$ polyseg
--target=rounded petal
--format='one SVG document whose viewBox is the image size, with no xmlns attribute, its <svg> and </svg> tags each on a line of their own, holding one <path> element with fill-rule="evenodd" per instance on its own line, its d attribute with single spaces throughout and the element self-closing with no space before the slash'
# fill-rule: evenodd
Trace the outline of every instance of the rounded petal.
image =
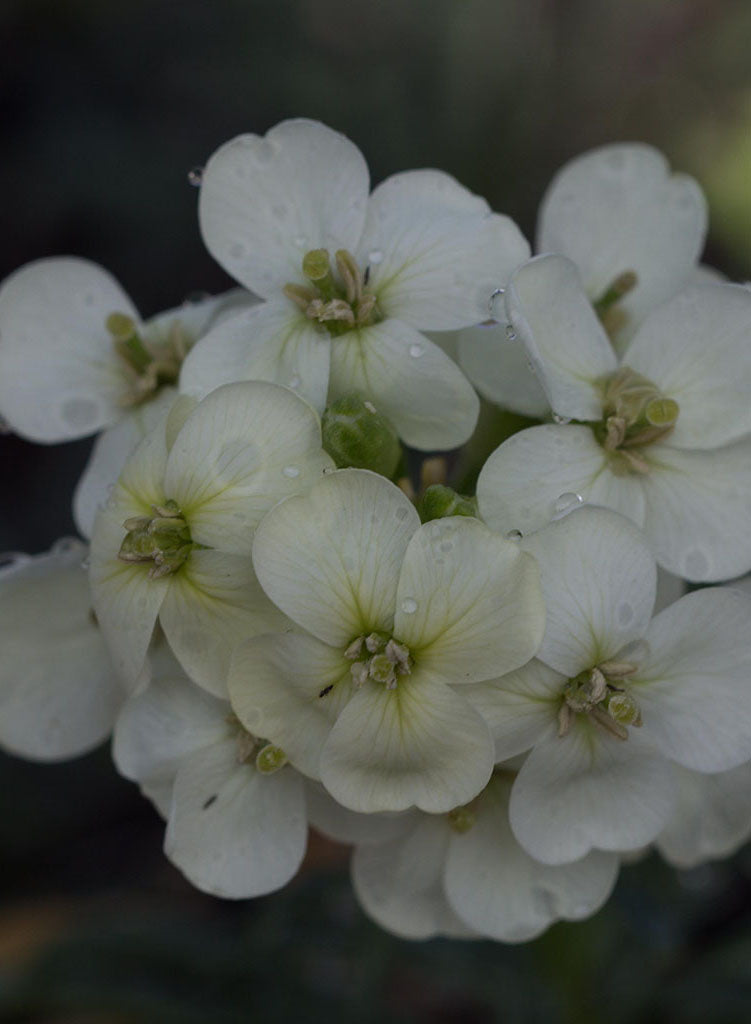
<svg viewBox="0 0 751 1024">
<path fill-rule="evenodd" d="M 288 499 L 268 514 L 256 532 L 252 556 L 259 580 L 271 599 L 292 619 L 323 642 L 343 649 L 356 637 L 377 630 L 389 631 L 393 621 L 399 573 L 408 541 L 420 524 L 414 506 L 397 487 L 378 475 L 364 470 L 347 469 L 328 474 L 305 495 Z"/>
<path fill-rule="evenodd" d="M 318 831 L 337 842 L 350 844 L 357 843 L 384 843 L 404 834 L 414 825 L 415 813 L 407 812 L 392 814 L 359 814 L 343 807 L 330 796 L 320 784 L 308 780 L 306 787 L 306 799 L 309 823 Z"/>
<path fill-rule="evenodd" d="M 522 942 L 536 937 L 556 920 L 580 920 L 591 915 L 606 901 L 615 883 L 618 869 L 618 857 L 597 851 L 574 863 L 554 866 L 540 863 L 528 855 L 515 839 L 508 822 L 508 782 L 494 779 L 477 802 L 475 825 L 465 833 L 452 835 L 447 854 L 445 873 L 445 890 L 449 903 L 460 918 L 482 935 L 504 942 Z"/>
<path fill-rule="evenodd" d="M 269 297 L 289 283 L 302 280 L 302 260 L 306 252 L 317 248 L 354 250 L 362 230 L 370 181 L 365 161 L 357 147 L 344 136 L 315 121 L 300 119 L 280 122 L 263 137 L 247 134 L 231 139 L 212 155 L 203 173 L 199 204 L 199 222 L 204 242 L 213 256 L 233 277 L 262 297 Z"/>
<path fill-rule="evenodd" d="M 448 330 L 470 325 L 488 317 L 488 301 L 494 290 L 504 285 L 512 270 L 529 256 L 529 246 L 511 219 L 491 212 L 486 202 L 468 191 L 449 175 L 436 170 L 416 170 L 393 175 L 380 184 L 370 196 L 366 222 L 358 253 L 360 263 L 370 267 L 369 287 L 374 291 L 385 314 L 426 330 Z"/>
<path fill-rule="evenodd" d="M 286 388 L 263 382 L 242 382 L 223 386 L 206 397 L 189 415 L 170 449 L 164 484 L 166 496 L 175 500 L 189 521 L 193 541 L 224 551 L 249 555 L 255 527 L 267 511 L 282 498 L 305 491 L 333 463 L 321 448 L 320 422 L 313 408 Z"/>
<path fill-rule="evenodd" d="M 318 325 L 303 316 L 291 302 L 284 299 L 264 303 L 224 319 L 210 330 L 189 353 L 181 369 L 180 390 L 202 398 L 221 385 L 238 381 L 261 380 L 286 386 L 299 393 L 320 412 L 325 407 L 329 378 L 330 342 L 328 333 Z"/>
<path fill-rule="evenodd" d="M 568 678 L 615 657 L 622 648 L 643 636 L 651 620 L 656 594 L 656 563 L 642 533 L 623 517 L 603 508 L 580 508 L 523 540 L 523 546 L 538 560 L 547 612 L 545 635 L 536 657 Z"/>
<path fill-rule="evenodd" d="M 178 770 L 165 840 L 165 853 L 193 884 L 203 891 L 226 898 L 239 899 L 263 895 L 281 888 L 295 875 L 302 861 L 307 842 L 307 827 L 302 779 L 288 766 L 271 775 L 262 775 L 250 764 L 238 763 L 236 741 L 230 740 L 203 749 L 187 759 Z"/>
<path fill-rule="evenodd" d="M 546 395 L 538 379 L 530 368 L 527 352 L 521 340 L 513 331 L 509 335 L 503 324 L 473 326 L 460 332 L 458 339 L 458 360 L 462 369 L 481 395 L 490 401 L 504 408 L 523 415 L 538 418 L 549 417 L 550 408 Z"/>
<path fill-rule="evenodd" d="M 62 541 L 48 554 L 25 559 L 0 570 L 0 645 L 3 651 L 0 666 L 0 747 L 31 760 L 54 761 L 79 756 L 101 743 L 108 736 L 123 697 L 102 637 L 91 617 L 91 600 L 88 581 L 81 564 L 86 555 L 86 547 L 75 541 Z"/>
<path fill-rule="evenodd" d="M 674 804 L 674 778 L 668 762 L 658 756 L 639 738 L 637 730 L 632 729 L 626 742 L 594 731 L 594 726 L 577 720 L 566 737 L 557 737 L 552 730 L 528 755 L 513 786 L 509 810 L 511 826 L 518 841 L 531 856 L 545 864 L 566 864 L 580 859 L 592 849 L 618 852 L 638 848 L 652 841 L 670 818 Z"/>
<path fill-rule="evenodd" d="M 349 699 L 351 692 L 351 663 L 344 658 L 341 652 L 309 636 L 289 633 L 254 637 L 235 649 L 230 668 L 228 684 L 233 710 L 246 728 L 255 735 L 263 736 L 282 748 L 291 762 L 298 770 L 315 779 L 320 778 L 319 763 L 322 750 L 336 716 Z"/>
<path fill-rule="evenodd" d="M 118 716 L 113 737 L 113 759 L 120 774 L 138 783 L 146 794 L 155 802 L 161 814 L 166 818 L 169 812 L 173 784 L 180 764 L 186 757 L 225 738 L 229 733 L 226 703 L 216 700 L 182 674 L 178 664 L 174 661 L 174 668 L 167 674 L 156 674 L 145 691 L 129 699 Z"/>
<path fill-rule="evenodd" d="M 712 582 L 730 579 L 751 568 L 751 533 L 748 529 L 748 518 L 751 507 L 751 438 L 711 451 L 681 451 L 666 444 L 654 445 L 650 456 L 651 470 L 643 485 L 646 510 L 643 526 L 659 564 L 670 572 L 695 582 Z"/>
<path fill-rule="evenodd" d="M 441 817 L 421 816 L 408 836 L 383 843 L 357 846 L 352 859 L 352 880 L 354 889 L 361 906 L 381 927 L 404 939 L 424 939 L 437 936 L 469 937 L 472 933 L 457 917 L 447 902 L 443 887 L 443 871 L 450 833 L 446 821 Z"/>
<path fill-rule="evenodd" d="M 451 517 L 427 522 L 412 536 L 405 554 L 397 591 L 394 635 L 407 646 L 420 667 L 450 683 L 470 683 L 500 675 L 527 662 L 538 648 L 544 632 L 545 613 L 536 562 L 520 550 L 519 543 L 497 536 L 475 518 Z"/>
<path fill-rule="evenodd" d="M 538 225 L 538 251 L 563 253 L 578 265 L 588 295 L 595 300 L 601 297 L 616 278 L 630 269 L 637 274 L 638 284 L 620 303 L 632 323 L 638 323 L 648 311 L 671 296 L 690 278 L 704 244 L 707 222 L 707 204 L 697 183 L 686 175 L 671 174 L 664 156 L 647 145 L 626 143 L 606 146 L 586 153 L 565 165 L 555 177 L 542 201 Z"/>
<path fill-rule="evenodd" d="M 676 868 L 692 868 L 707 861 L 726 858 L 736 851 L 751 835 L 751 761 L 728 771 L 712 774 L 706 774 L 684 770 L 677 770 L 678 784 L 677 802 L 673 816 L 654 843 L 664 858 Z"/>
<path fill-rule="evenodd" d="M 438 679 L 419 670 L 401 679 L 396 690 L 390 690 L 369 681 L 355 693 L 340 714 L 329 736 L 321 756 L 321 780 L 333 797 L 345 807 L 364 813 L 405 810 L 414 806 L 431 813 L 445 812 L 472 799 L 487 783 L 493 768 L 493 743 L 488 727 L 469 703 Z"/>
<path fill-rule="evenodd" d="M 600 420 L 602 416 L 602 398 L 597 381 L 617 368 L 617 361 L 607 336 L 584 291 L 576 266 L 562 255 L 542 255 L 524 264 L 512 276 L 505 294 L 507 317 L 513 329 L 524 344 L 536 375 L 553 411 L 560 416 L 582 420 Z"/>
<path fill-rule="evenodd" d="M 491 528 L 500 532 L 519 530 L 526 534 L 544 527 L 555 518 L 585 502 L 614 509 L 640 526 L 644 520 L 644 486 L 642 478 L 636 475 L 618 476 L 609 469 L 606 455 L 588 426 L 571 425 L 542 425 L 523 430 L 509 438 L 489 457 L 478 478 L 477 493 L 480 515 Z"/>
<path fill-rule="evenodd" d="M 123 290 L 107 272 L 95 264 L 75 257 L 43 259 L 16 270 L 0 287 L 0 412 L 15 431 L 30 440 L 45 443 L 73 440 L 93 433 L 120 418 L 128 380 L 104 323 L 110 313 L 119 312 L 138 320 L 138 313 Z"/>
<path fill-rule="evenodd" d="M 73 502 L 73 514 L 76 525 L 82 536 L 91 537 L 97 512 L 104 506 L 128 459 L 142 439 L 155 428 L 166 415 L 177 394 L 172 388 L 164 388 L 154 400 L 130 409 L 112 426 L 103 431 L 96 440 L 84 472 L 76 487 Z"/>
<path fill-rule="evenodd" d="M 642 710 L 643 734 L 663 756 L 696 771 L 714 772 L 727 770 L 751 758 L 751 652 L 747 639 L 748 624 L 751 620 L 751 598 L 739 591 L 724 587 L 699 590 L 687 595 L 664 610 L 654 619 L 646 636 L 649 652 L 633 681 L 634 691 Z"/>
<path fill-rule="evenodd" d="M 160 609 L 160 623 L 176 657 L 192 680 L 216 696 L 226 698 L 229 667 L 234 647 L 253 635 L 286 628 L 287 620 L 268 599 L 257 581 L 250 558 L 208 550 L 194 550 L 182 569 L 169 579 L 171 583 Z"/>
<path fill-rule="evenodd" d="M 442 450 L 458 447 L 472 435 L 479 415 L 479 400 L 470 383 L 453 360 L 424 335 L 400 320 L 386 319 L 374 325 L 349 332 L 332 341 L 329 400 L 354 391 L 372 400 L 378 410 L 389 419 L 405 443 L 420 450 Z"/>
</svg>

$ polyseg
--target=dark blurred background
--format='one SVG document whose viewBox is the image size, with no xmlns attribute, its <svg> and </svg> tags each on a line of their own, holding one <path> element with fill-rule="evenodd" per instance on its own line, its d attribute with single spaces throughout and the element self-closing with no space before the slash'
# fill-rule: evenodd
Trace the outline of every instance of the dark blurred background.
<svg viewBox="0 0 751 1024">
<path fill-rule="evenodd" d="M 707 260 L 738 281 L 751 277 L 751 8 L 746 0 L 377 0 L 128 0 L 0 0 L 0 279 L 25 262 L 47 255 L 77 254 L 101 263 L 118 278 L 145 316 L 178 304 L 191 292 L 222 290 L 231 283 L 201 246 L 188 172 L 239 131 L 263 132 L 286 116 L 316 117 L 349 135 L 364 150 L 374 183 L 396 170 L 440 166 L 516 220 L 531 238 L 542 189 L 563 161 L 590 147 L 614 140 L 644 140 L 664 150 L 674 167 L 695 174 L 708 194 L 712 216 Z M 258 1013 L 267 1024 L 291 1020 L 461 1022 L 747 1022 L 751 1017 L 751 856 L 678 874 L 652 859 L 624 870 L 615 896 L 606 909 L 585 925 L 558 925 L 539 941 L 518 948 L 484 943 L 404 943 L 379 932 L 356 908 L 347 883 L 345 850 L 316 841 L 300 878 L 282 893 L 249 903 L 226 904 L 194 892 L 160 855 L 162 825 L 133 787 L 118 778 L 104 750 L 61 767 L 41 767 L 8 757 L 0 760 L 0 1020 L 23 1022 L 236 1022 Z M 87 442 L 45 448 L 0 436 L 3 473 L 0 550 L 40 551 L 73 529 L 68 500 L 91 445 Z"/>
</svg>

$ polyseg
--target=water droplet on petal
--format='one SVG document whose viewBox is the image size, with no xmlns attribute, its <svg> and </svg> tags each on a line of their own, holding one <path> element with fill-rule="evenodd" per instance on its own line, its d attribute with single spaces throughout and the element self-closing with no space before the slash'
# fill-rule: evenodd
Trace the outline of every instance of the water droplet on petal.
<svg viewBox="0 0 751 1024">
<path fill-rule="evenodd" d="M 299 476 L 301 470 L 296 466 L 290 465 L 284 467 L 282 471 L 283 475 L 289 478 L 293 479 Z"/>
<path fill-rule="evenodd" d="M 288 386 L 292 389 L 296 389 L 300 387 L 301 383 L 301 379 L 297 376 L 293 376 L 290 380 Z"/>
<path fill-rule="evenodd" d="M 418 358 L 422 355 L 424 351 L 424 347 L 420 344 L 414 343 L 409 348 L 409 355 L 414 358 Z"/>
<path fill-rule="evenodd" d="M 88 398 L 70 398 L 63 402 L 60 408 L 60 415 L 65 424 L 74 429 L 86 429 L 94 426 L 99 416 L 99 406 L 96 400 Z"/>
<path fill-rule="evenodd" d="M 190 169 L 187 176 L 189 184 L 195 187 L 200 187 L 202 183 L 203 179 L 204 167 L 197 165 Z"/>
<path fill-rule="evenodd" d="M 512 529 L 505 534 L 506 539 L 515 541 L 519 541 L 524 537 L 521 531 L 517 529 Z"/>
<path fill-rule="evenodd" d="M 553 519 L 561 518 L 582 504 L 583 500 L 582 496 L 574 492 L 564 492 L 557 498 L 553 504 Z"/>
<path fill-rule="evenodd" d="M 412 614 L 416 612 L 418 606 L 417 602 L 414 598 L 408 597 L 401 602 L 401 610 L 406 614 Z"/>
<path fill-rule="evenodd" d="M 560 425 L 565 425 L 571 423 L 571 417 L 565 417 L 560 415 L 554 412 L 552 415 L 553 422 Z"/>
<path fill-rule="evenodd" d="M 515 340 L 518 337 L 512 325 L 508 324 L 505 330 L 507 339 L 511 341 Z"/>
<path fill-rule="evenodd" d="M 378 265 L 383 261 L 384 255 L 380 250 L 372 250 L 368 255 L 368 263 L 372 265 Z"/>
</svg>

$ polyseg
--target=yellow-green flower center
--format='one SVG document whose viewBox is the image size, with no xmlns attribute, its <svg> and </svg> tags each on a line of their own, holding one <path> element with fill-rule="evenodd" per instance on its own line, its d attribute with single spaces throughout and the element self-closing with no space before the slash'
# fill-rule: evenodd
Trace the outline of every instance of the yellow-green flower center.
<svg viewBox="0 0 751 1024">
<path fill-rule="evenodd" d="M 668 436 L 673 429 L 679 414 L 679 403 L 665 395 L 650 381 L 628 367 L 624 366 L 601 382 L 603 419 L 592 427 L 596 438 L 611 457 L 611 469 L 620 475 L 631 473 L 649 473 L 649 464 L 644 453 L 645 449 Z"/>
<path fill-rule="evenodd" d="M 559 736 L 565 736 L 570 730 L 574 715 L 585 714 L 599 729 L 621 740 L 628 739 L 628 726 L 640 727 L 642 723 L 641 711 L 637 702 L 626 683 L 627 678 L 636 671 L 636 666 L 628 662 L 611 661 L 582 672 L 574 678 L 569 680 L 563 691 L 558 718 Z"/>
<path fill-rule="evenodd" d="M 368 635 L 355 638 L 344 651 L 344 657 L 353 662 L 350 670 L 354 686 L 360 688 L 368 679 L 380 684 L 390 691 L 397 688 L 400 677 L 410 674 L 413 666 L 413 660 L 407 647 L 393 638 L 377 632 L 373 632 Z"/>
<path fill-rule="evenodd" d="M 161 506 L 152 505 L 153 516 L 131 517 L 122 524 L 127 532 L 117 556 L 120 560 L 137 563 L 151 563 L 149 578 L 156 579 L 177 572 L 185 562 L 193 549 L 202 546 L 193 543 L 188 524 L 176 502 L 168 500 Z"/>
<path fill-rule="evenodd" d="M 173 321 L 163 339 L 145 341 L 140 335 L 132 318 L 124 314 L 116 312 L 109 315 L 106 320 L 106 327 L 113 340 L 114 347 L 125 366 L 130 384 L 130 391 L 124 401 L 125 405 L 136 405 L 148 400 L 162 387 L 176 383 L 182 363 L 192 343 L 178 318 Z"/>
<path fill-rule="evenodd" d="M 324 326 L 332 336 L 338 336 L 353 329 L 370 325 L 381 320 L 376 297 L 367 287 L 367 270 L 364 275 L 348 250 L 338 250 L 335 254 L 335 271 L 332 267 L 328 250 L 316 249 L 305 253 L 302 264 L 303 274 L 309 282 L 308 286 L 290 283 L 284 287 L 284 294 L 311 319 Z"/>
</svg>

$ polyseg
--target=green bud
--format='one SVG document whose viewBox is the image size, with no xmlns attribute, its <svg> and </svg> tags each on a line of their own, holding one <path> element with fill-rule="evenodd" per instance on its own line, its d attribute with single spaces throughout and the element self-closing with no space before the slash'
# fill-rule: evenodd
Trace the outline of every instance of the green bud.
<svg viewBox="0 0 751 1024">
<path fill-rule="evenodd" d="M 476 498 L 462 496 L 443 484 L 433 484 L 426 489 L 419 506 L 420 517 L 423 523 L 448 516 L 455 516 L 478 517 Z"/>
<path fill-rule="evenodd" d="M 322 431 L 323 447 L 334 460 L 338 468 L 354 467 L 368 469 L 389 478 L 393 476 L 401 456 L 401 447 L 398 436 L 388 420 L 378 412 L 373 405 L 356 394 L 348 394 L 338 399 L 325 410 L 322 419 Z"/>
<path fill-rule="evenodd" d="M 283 750 L 279 747 L 269 743 L 264 746 L 257 754 L 255 764 L 258 771 L 263 774 L 272 774 L 287 764 L 288 760 L 287 756 Z"/>
</svg>

